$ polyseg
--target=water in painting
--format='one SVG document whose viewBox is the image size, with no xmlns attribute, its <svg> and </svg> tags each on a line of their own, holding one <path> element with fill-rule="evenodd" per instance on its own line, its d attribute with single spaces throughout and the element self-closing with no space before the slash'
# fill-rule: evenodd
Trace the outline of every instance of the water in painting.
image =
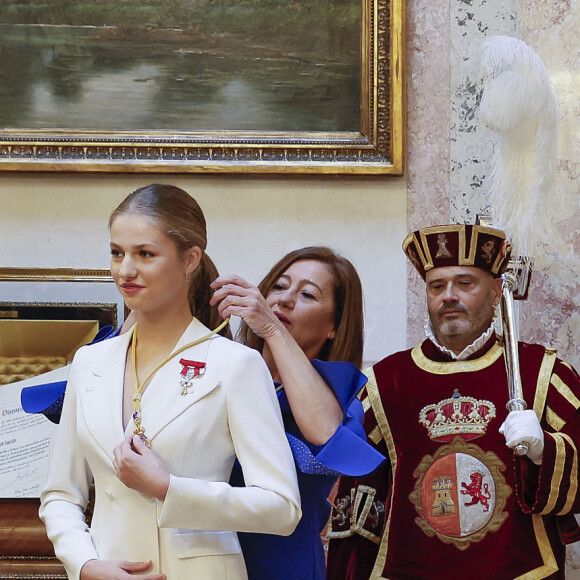
<svg viewBox="0 0 580 580">
<path fill-rule="evenodd" d="M 105 0 L 20 0 L 0 0 L 0 127 L 7 129 L 51 129 L 117 131 L 322 131 L 358 131 L 360 126 L 361 40 L 360 2 L 356 0 L 163 0 L 127 0 L 112 2 Z"/>
</svg>

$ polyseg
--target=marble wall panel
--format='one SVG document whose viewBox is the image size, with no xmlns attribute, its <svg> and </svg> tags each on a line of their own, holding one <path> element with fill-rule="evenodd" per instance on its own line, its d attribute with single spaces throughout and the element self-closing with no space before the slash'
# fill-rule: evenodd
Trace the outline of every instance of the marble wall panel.
<svg viewBox="0 0 580 580">
<path fill-rule="evenodd" d="M 488 130 L 478 122 L 478 106 L 482 90 L 479 72 L 479 52 L 481 44 L 486 37 L 492 35 L 515 35 L 517 23 L 517 0 L 507 0 L 501 3 L 485 0 L 462 0 L 451 2 L 450 19 L 450 101 L 451 108 L 450 123 L 450 222 L 474 223 L 477 214 L 489 204 L 489 188 L 486 183 L 492 151 L 492 146 Z"/>
<path fill-rule="evenodd" d="M 449 218 L 449 62 L 448 56 L 449 38 L 449 3 L 439 0 L 411 0 L 407 5 L 407 134 L 408 164 L 407 223 L 409 232 L 434 223 L 448 222 Z M 422 338 L 425 313 L 424 285 L 418 274 L 408 267 L 408 343 L 413 344 Z"/>
<path fill-rule="evenodd" d="M 477 107 L 482 90 L 478 75 L 478 56 L 481 43 L 487 36 L 501 34 L 512 35 L 525 41 L 542 59 L 556 88 L 562 113 L 560 128 L 554 208 L 555 214 L 553 236 L 541 243 L 536 252 L 536 268 L 529 300 L 521 305 L 521 339 L 557 346 L 563 357 L 580 368 L 580 285 L 578 281 L 580 266 L 580 242 L 576 239 L 580 226 L 580 100 L 580 38 L 577 32 L 580 26 L 577 4 L 572 0 L 507 0 L 501 4 L 490 0 L 461 0 L 442 2 L 427 0 L 411 0 L 407 6 L 408 203 L 408 231 L 433 223 L 473 221 L 489 202 L 489 170 L 495 136 L 478 122 Z M 410 346 L 422 337 L 425 312 L 424 284 L 409 267 L 407 341 Z"/>
<path fill-rule="evenodd" d="M 546 66 L 557 93 L 561 114 L 559 129 L 558 154 L 555 189 L 552 193 L 555 212 L 552 236 L 539 244 L 536 254 L 536 268 L 529 302 L 521 307 L 521 333 L 523 339 L 550 345 L 558 349 L 560 354 L 578 369 L 580 365 L 580 242 L 578 235 L 580 228 L 580 61 L 580 9 L 577 2 L 570 0 L 520 0 L 519 35 L 540 57 Z"/>
</svg>

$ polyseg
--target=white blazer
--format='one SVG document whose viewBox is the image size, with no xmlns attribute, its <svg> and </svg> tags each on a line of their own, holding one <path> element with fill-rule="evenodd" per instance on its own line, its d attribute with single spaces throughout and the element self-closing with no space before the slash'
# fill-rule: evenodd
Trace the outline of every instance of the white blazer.
<svg viewBox="0 0 580 580">
<path fill-rule="evenodd" d="M 236 531 L 257 532 L 285 535 L 292 533 L 302 514 L 293 459 L 285 435 L 279 407 L 270 373 L 259 353 L 218 335 L 177 355 L 156 373 L 141 397 L 142 423 L 153 448 L 165 462 L 171 476 L 165 501 L 155 500 L 129 488 L 118 479 L 112 463 L 114 449 L 133 428 L 132 419 L 123 433 L 122 410 L 124 368 L 131 332 L 127 334 L 80 349 L 72 363 L 61 420 L 54 443 L 47 485 L 41 495 L 40 517 L 44 522 L 58 558 L 63 562 L 70 579 L 78 580 L 81 567 L 92 558 L 154 562 L 152 573 L 165 573 L 169 580 L 218 580 L 247 578 Z M 204 374 L 194 378 L 189 394 L 181 395 L 181 358 L 207 363 Z M 206 335 L 210 331 L 194 318 L 175 348 Z M 246 487 L 236 489 L 227 484 L 236 455 L 242 465 Z M 95 484 L 95 506 L 90 530 L 83 517 L 93 477 Z"/>
</svg>

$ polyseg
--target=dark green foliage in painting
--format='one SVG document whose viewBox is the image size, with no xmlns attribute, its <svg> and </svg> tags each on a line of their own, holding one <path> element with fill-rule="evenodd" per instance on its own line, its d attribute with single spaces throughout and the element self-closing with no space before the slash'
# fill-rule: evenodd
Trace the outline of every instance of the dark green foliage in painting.
<svg viewBox="0 0 580 580">
<path fill-rule="evenodd" d="M 302 53 L 323 51 L 336 56 L 358 52 L 360 40 L 360 4 L 357 0 L 5 0 L 0 0 L 0 23 L 21 24 L 83 25 L 115 27 L 125 34 L 135 34 L 160 29 L 180 29 L 204 36 L 218 34 L 243 35 L 240 40 L 270 46 L 277 50 L 290 51 L 297 50 Z"/>
<path fill-rule="evenodd" d="M 300 47 L 301 51 L 318 50 L 321 44 L 329 44 L 328 50 L 344 52 L 358 51 L 360 19 L 360 3 L 355 0 L 113 0 L 0 0 L 0 22 L 15 24 L 52 24 L 106 26 L 116 27 L 125 30 L 142 30 L 180 28 L 203 34 L 242 34 L 253 41 L 264 43 L 274 43 L 277 49 L 288 50 L 292 44 Z"/>
<path fill-rule="evenodd" d="M 155 129 L 205 130 L 221 129 L 276 130 L 357 130 L 360 126 L 361 0 L 0 0 L 0 77 L 6 81 L 0 87 L 0 128 L 70 128 L 120 130 Z M 100 94 L 118 114 L 104 117 L 93 111 L 92 98 L 100 105 Z M 223 122 L 205 112 L 221 106 L 226 113 Z M 99 90 L 90 91 L 99 82 Z"/>
</svg>

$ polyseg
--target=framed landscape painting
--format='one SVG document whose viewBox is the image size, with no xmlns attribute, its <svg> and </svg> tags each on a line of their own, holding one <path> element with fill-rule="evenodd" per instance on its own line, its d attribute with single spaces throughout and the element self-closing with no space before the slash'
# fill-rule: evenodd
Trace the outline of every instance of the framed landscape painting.
<svg viewBox="0 0 580 580">
<path fill-rule="evenodd" d="M 401 174 L 403 170 L 403 80 L 404 0 L 50 0 L 0 0 L 0 171 L 236 172 Z"/>
</svg>

